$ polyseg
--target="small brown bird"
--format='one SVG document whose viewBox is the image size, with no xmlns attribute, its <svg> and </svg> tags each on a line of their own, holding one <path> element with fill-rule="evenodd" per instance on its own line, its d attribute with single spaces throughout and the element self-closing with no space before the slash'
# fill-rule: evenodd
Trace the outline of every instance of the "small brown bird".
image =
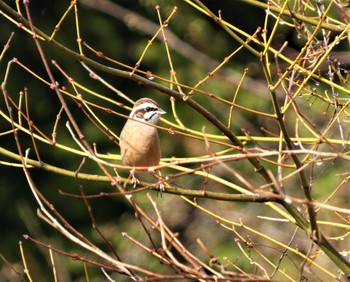
<svg viewBox="0 0 350 282">
<path fill-rule="evenodd" d="M 161 153 L 160 143 L 157 128 L 144 123 L 148 123 L 154 125 L 158 123 L 160 116 L 166 113 L 165 111 L 160 108 L 156 102 L 148 98 L 140 98 L 135 104 L 129 116 L 133 119 L 128 119 L 122 130 L 120 137 L 120 144 L 122 161 L 124 165 L 134 167 L 151 167 L 159 164 Z M 136 187 L 138 181 L 134 174 L 134 168 L 131 172 L 133 186 Z M 164 190 L 164 185 L 160 188 Z"/>
</svg>

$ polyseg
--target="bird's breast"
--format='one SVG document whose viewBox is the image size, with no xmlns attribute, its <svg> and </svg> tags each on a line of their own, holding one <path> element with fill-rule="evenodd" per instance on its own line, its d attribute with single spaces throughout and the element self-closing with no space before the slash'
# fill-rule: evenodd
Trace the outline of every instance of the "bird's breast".
<svg viewBox="0 0 350 282">
<path fill-rule="evenodd" d="M 158 133 L 156 128 L 130 120 L 129 120 L 124 127 L 120 136 L 120 143 L 122 159 L 124 165 L 131 166 L 154 166 L 159 164 L 160 158 L 160 149 L 159 138 Z"/>
</svg>

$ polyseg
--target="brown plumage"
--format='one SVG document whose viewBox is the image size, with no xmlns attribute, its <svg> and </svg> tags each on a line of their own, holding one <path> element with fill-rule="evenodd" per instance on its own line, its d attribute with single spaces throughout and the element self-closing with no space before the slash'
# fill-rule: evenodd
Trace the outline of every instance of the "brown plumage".
<svg viewBox="0 0 350 282">
<path fill-rule="evenodd" d="M 124 165 L 135 167 L 149 167 L 158 165 L 161 157 L 161 150 L 158 132 L 156 128 L 145 123 L 148 123 L 154 125 L 158 123 L 159 117 L 166 113 L 158 105 L 156 102 L 148 98 L 142 98 L 136 102 L 129 116 L 133 119 L 128 119 L 122 130 L 120 137 L 120 144 L 122 161 Z M 134 187 L 136 185 L 137 180 L 131 171 Z"/>
</svg>

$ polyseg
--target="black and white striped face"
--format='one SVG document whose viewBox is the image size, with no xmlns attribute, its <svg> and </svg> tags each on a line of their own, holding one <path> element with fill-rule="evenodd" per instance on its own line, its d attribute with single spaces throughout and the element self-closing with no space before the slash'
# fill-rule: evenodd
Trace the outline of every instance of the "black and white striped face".
<svg viewBox="0 0 350 282">
<path fill-rule="evenodd" d="M 129 116 L 135 119 L 143 121 L 152 124 L 157 124 L 161 115 L 165 114 L 166 112 L 160 108 L 156 102 L 151 99 L 147 98 L 144 98 L 137 100 Z"/>
</svg>

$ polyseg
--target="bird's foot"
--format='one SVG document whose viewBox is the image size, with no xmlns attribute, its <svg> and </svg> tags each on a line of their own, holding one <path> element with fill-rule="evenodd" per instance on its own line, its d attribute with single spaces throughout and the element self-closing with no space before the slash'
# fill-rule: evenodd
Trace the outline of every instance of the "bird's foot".
<svg viewBox="0 0 350 282">
<path fill-rule="evenodd" d="M 140 182 L 133 174 L 132 177 L 132 185 L 135 190 L 136 187 Z"/>
<path fill-rule="evenodd" d="M 159 189 L 161 193 L 165 191 L 165 186 L 163 182 L 159 183 L 157 183 L 156 188 L 158 188 Z"/>
</svg>

